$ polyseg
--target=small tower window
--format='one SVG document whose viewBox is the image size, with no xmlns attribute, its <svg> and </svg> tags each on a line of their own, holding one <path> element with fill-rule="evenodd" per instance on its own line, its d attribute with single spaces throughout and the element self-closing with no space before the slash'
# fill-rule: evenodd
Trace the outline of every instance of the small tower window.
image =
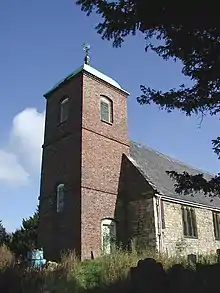
<svg viewBox="0 0 220 293">
<path fill-rule="evenodd" d="M 113 121 L 113 116 L 112 105 L 112 101 L 106 97 L 102 96 L 100 100 L 100 111 L 101 121 L 108 122 L 108 123 L 112 123 Z"/>
<path fill-rule="evenodd" d="M 105 254 L 110 254 L 112 251 L 115 245 L 116 239 L 116 222 L 112 219 L 103 219 L 101 222 L 101 234 L 102 248 L 102 252 Z"/>
<path fill-rule="evenodd" d="M 57 211 L 58 213 L 63 211 L 64 205 L 64 184 L 62 183 L 63 184 L 59 184 L 57 187 L 56 193 L 57 207 Z"/>
<path fill-rule="evenodd" d="M 60 108 L 60 123 L 61 123 L 67 120 L 68 119 L 69 105 L 69 98 L 67 97 L 61 101 Z"/>
</svg>

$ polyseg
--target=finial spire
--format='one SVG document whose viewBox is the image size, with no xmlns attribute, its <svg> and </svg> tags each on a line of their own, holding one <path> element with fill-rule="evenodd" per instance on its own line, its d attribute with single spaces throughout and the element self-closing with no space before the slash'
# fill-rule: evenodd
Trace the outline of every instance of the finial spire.
<svg viewBox="0 0 220 293">
<path fill-rule="evenodd" d="M 90 51 L 90 44 L 86 43 L 84 43 L 83 46 L 83 50 L 85 53 L 84 63 L 88 65 L 90 64 L 90 55 L 89 57 Z"/>
</svg>

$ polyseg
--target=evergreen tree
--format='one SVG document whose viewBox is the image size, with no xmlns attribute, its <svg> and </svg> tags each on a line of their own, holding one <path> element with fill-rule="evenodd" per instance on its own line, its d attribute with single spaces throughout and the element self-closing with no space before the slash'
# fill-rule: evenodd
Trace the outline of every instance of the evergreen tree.
<svg viewBox="0 0 220 293">
<path fill-rule="evenodd" d="M 38 248 L 37 241 L 37 231 L 39 219 L 39 214 L 38 210 L 34 213 L 35 214 L 27 219 L 23 219 L 21 227 L 15 231 L 12 235 L 11 242 L 10 240 L 9 246 L 12 252 L 14 252 L 17 257 L 19 257 L 26 258 L 27 254 L 27 252 L 32 250 Z"/>
<path fill-rule="evenodd" d="M 3 225 L 1 220 L 0 223 L 0 246 L 4 244 L 6 244 L 8 238 L 7 235 L 8 237 L 6 230 Z"/>
</svg>

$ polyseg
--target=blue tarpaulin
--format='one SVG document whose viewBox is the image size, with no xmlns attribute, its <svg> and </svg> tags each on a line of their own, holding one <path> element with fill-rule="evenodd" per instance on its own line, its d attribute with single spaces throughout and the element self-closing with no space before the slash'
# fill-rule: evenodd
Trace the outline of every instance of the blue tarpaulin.
<svg viewBox="0 0 220 293">
<path fill-rule="evenodd" d="M 46 259 L 44 259 L 43 254 L 43 250 L 34 250 L 27 253 L 27 258 L 29 262 L 32 267 L 41 267 L 46 263 Z"/>
</svg>

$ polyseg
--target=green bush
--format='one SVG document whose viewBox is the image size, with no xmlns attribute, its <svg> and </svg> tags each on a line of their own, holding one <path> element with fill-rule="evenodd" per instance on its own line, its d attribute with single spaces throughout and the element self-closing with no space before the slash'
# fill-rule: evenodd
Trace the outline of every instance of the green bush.
<svg viewBox="0 0 220 293">
<path fill-rule="evenodd" d="M 76 285 L 79 290 L 84 289 L 90 289 L 98 287 L 103 284 L 102 283 L 102 265 L 99 260 L 95 260 L 91 261 L 85 261 L 77 265 L 74 271 L 74 275 L 72 277 L 75 279 Z"/>
</svg>

